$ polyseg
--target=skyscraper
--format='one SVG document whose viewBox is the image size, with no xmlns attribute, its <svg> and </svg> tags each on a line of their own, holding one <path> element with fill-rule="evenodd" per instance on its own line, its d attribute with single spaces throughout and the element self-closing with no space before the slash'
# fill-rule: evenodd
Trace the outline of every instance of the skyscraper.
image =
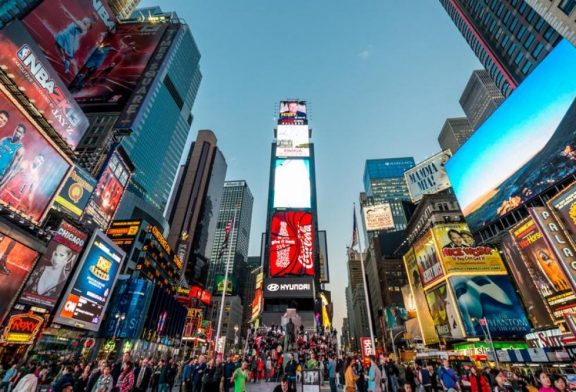
<svg viewBox="0 0 576 392">
<path fill-rule="evenodd" d="M 454 154 L 468 139 L 474 132 L 474 130 L 466 117 L 462 117 L 458 118 L 450 118 L 446 120 L 438 137 L 439 144 L 443 150 L 449 149 Z"/>
<path fill-rule="evenodd" d="M 118 19 L 122 20 L 124 19 L 128 19 L 137 7 L 141 0 L 108 0 L 108 4 Z"/>
<path fill-rule="evenodd" d="M 13 20 L 21 17 L 40 3 L 43 0 L 8 0 L 0 2 L 0 29 L 7 25 L 7 24 Z"/>
<path fill-rule="evenodd" d="M 560 34 L 574 45 L 576 46 L 576 1 L 572 0 L 525 0 L 528 4 L 554 28 Z"/>
<path fill-rule="evenodd" d="M 489 75 L 487 71 L 483 70 L 474 70 L 459 101 L 462 108 L 472 128 L 475 130 L 494 112 L 505 99 L 505 98 Z"/>
<path fill-rule="evenodd" d="M 540 15 L 525 2 L 520 0 L 439 0 L 504 96 L 508 96 L 552 49 L 559 41 L 561 37 Z"/>
</svg>

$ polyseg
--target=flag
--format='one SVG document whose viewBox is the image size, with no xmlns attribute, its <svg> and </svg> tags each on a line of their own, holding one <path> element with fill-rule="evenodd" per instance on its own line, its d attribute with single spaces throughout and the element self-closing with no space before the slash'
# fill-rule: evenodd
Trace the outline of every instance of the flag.
<svg viewBox="0 0 576 392">
<path fill-rule="evenodd" d="M 352 243 L 350 247 L 352 250 L 358 243 L 358 233 L 357 222 L 356 218 L 355 207 L 353 209 L 353 228 L 352 239 Z"/>
<path fill-rule="evenodd" d="M 229 239 L 233 224 L 233 220 L 229 220 L 225 228 L 225 236 L 219 252 L 218 258 L 219 260 L 223 257 L 224 253 L 228 246 Z"/>
</svg>

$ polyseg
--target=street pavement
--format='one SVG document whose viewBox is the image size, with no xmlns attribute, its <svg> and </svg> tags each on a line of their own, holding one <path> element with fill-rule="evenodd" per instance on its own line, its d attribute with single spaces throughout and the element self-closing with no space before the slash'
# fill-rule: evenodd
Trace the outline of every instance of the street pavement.
<svg viewBox="0 0 576 392">
<path fill-rule="evenodd" d="M 266 382 L 260 382 L 258 383 L 247 383 L 246 388 L 247 392 L 271 392 L 278 383 Z M 326 384 L 321 387 L 321 391 L 330 391 L 330 388 L 327 382 Z M 298 392 L 302 391 L 301 386 L 297 389 Z M 341 390 L 341 388 L 338 389 Z"/>
</svg>

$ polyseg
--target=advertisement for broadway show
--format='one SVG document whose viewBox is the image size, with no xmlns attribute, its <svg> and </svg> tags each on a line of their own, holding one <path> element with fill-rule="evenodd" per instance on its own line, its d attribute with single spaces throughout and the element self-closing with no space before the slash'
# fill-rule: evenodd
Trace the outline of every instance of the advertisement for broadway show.
<svg viewBox="0 0 576 392">
<path fill-rule="evenodd" d="M 108 6 L 106 0 L 53 0 L 42 2 L 22 20 L 25 25 L 65 84 L 69 85 L 85 63 L 92 52 L 104 38 L 109 31 L 113 30 L 116 24 L 115 16 Z"/>
<path fill-rule="evenodd" d="M 310 159 L 285 159 L 281 158 L 274 161 L 275 168 L 274 177 L 274 208 L 311 208 L 311 188 Z"/>
<path fill-rule="evenodd" d="M 463 336 L 462 330 L 458 318 L 458 314 L 453 300 L 449 292 L 449 288 L 446 283 L 442 283 L 426 292 L 426 298 L 434 324 L 434 325 L 439 336 L 443 337 L 462 338 Z"/>
<path fill-rule="evenodd" d="M 445 168 L 446 162 L 451 158 L 451 151 L 445 150 L 421 162 L 414 167 L 407 170 L 404 174 L 412 202 L 416 203 L 421 200 L 425 194 L 434 194 L 451 187 L 450 182 Z"/>
<path fill-rule="evenodd" d="M 445 165 L 453 188 L 470 228 L 475 231 L 513 210 L 543 192 L 555 183 L 568 177 L 576 171 L 576 78 L 572 77 L 576 64 L 576 48 L 564 39 L 553 50 L 523 82 L 468 140 Z"/>
<path fill-rule="evenodd" d="M 76 272 L 70 283 L 54 319 L 56 323 L 63 324 L 93 331 L 98 331 L 118 274 L 125 256 L 124 252 L 111 242 L 105 234 L 100 231 L 96 230 L 87 246 Z"/>
<path fill-rule="evenodd" d="M 44 135 L 30 119 L 11 99 L 2 86 L 0 93 L 0 203 L 14 210 L 34 223 L 39 224 L 66 174 L 72 166 Z"/>
<path fill-rule="evenodd" d="M 36 265 L 27 282 L 18 301 L 20 303 L 36 306 L 50 310 L 54 308 L 77 261 L 78 255 L 82 250 L 87 239 L 88 235 L 65 221 L 63 221 L 57 229 L 47 247 L 47 251 L 42 255 L 39 261 Z"/>
<path fill-rule="evenodd" d="M 290 100 L 292 101 L 280 101 L 280 110 L 278 124 L 301 125 L 308 125 L 307 116 L 307 107 L 305 101 Z"/>
<path fill-rule="evenodd" d="M 429 286 L 442 278 L 444 274 L 440 260 L 437 254 L 431 230 L 427 230 L 426 233 L 415 242 L 413 247 L 419 271 L 421 277 L 422 285 L 425 287 Z"/>
<path fill-rule="evenodd" d="M 552 211 L 558 220 L 562 222 L 564 227 L 567 231 L 573 243 L 576 243 L 576 183 L 572 183 L 572 184 L 555 197 L 549 201 L 549 205 L 552 207 Z"/>
<path fill-rule="evenodd" d="M 80 218 L 96 185 L 96 181 L 90 174 L 80 167 L 75 165 L 68 178 L 59 192 L 55 199 L 52 207 L 57 210 L 71 215 L 77 218 Z"/>
<path fill-rule="evenodd" d="M 76 147 L 88 127 L 88 120 L 58 75 L 44 56 L 42 52 L 21 22 L 16 20 L 0 31 L 0 64 L 3 70 L 7 73 L 22 92 L 73 150 Z"/>
<path fill-rule="evenodd" d="M 314 235 L 312 214 L 310 212 L 296 211 L 289 211 L 287 212 L 275 212 L 272 217 L 271 222 L 270 256 L 269 261 L 269 270 L 270 276 L 276 277 L 288 275 L 314 275 Z"/>
</svg>

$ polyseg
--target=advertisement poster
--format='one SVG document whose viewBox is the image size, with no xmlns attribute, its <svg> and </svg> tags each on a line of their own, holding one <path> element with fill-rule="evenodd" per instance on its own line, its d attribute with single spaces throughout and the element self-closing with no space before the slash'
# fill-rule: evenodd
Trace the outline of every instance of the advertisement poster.
<svg viewBox="0 0 576 392">
<path fill-rule="evenodd" d="M 275 212 L 272 217 L 270 231 L 271 235 L 270 244 L 270 249 L 269 268 L 270 276 L 276 277 L 288 275 L 314 275 L 314 234 L 312 218 L 312 214 L 308 212 L 294 211 L 287 212 Z"/>
<path fill-rule="evenodd" d="M 413 250 L 411 248 L 403 257 L 413 300 L 417 315 L 417 319 L 420 327 L 422 337 L 424 344 L 433 344 L 438 343 L 439 339 L 435 329 L 434 324 L 427 302 L 423 287 L 420 273 L 418 267 L 416 258 Z"/>
<path fill-rule="evenodd" d="M 51 143 L 11 100 L 3 88 L 0 91 L 0 149 L 2 153 L 0 157 L 0 203 L 14 210 L 36 224 L 40 223 L 57 190 L 71 166 L 55 148 Z"/>
<path fill-rule="evenodd" d="M 415 242 L 413 247 L 422 281 L 422 285 L 426 287 L 442 278 L 444 274 L 439 258 L 437 254 L 431 230 L 427 230 L 425 234 Z"/>
<path fill-rule="evenodd" d="M 362 206 L 364 220 L 366 227 L 366 231 L 379 231 L 388 229 L 392 229 L 395 227 L 391 207 L 389 203 L 382 203 L 382 204 Z"/>
<path fill-rule="evenodd" d="M 215 278 L 215 295 L 221 295 L 224 290 L 224 281 L 225 275 L 218 274 Z M 236 289 L 237 285 L 237 281 L 236 277 L 232 276 L 228 276 L 227 280 L 227 284 L 226 295 L 233 295 Z"/>
<path fill-rule="evenodd" d="M 35 338 L 44 322 L 44 318 L 30 312 L 30 313 L 17 314 L 10 317 L 2 334 L 0 341 L 4 343 L 21 344 L 32 344 Z"/>
<path fill-rule="evenodd" d="M 88 127 L 88 120 L 64 84 L 20 21 L 15 20 L 0 31 L 0 65 L 29 100 L 71 148 L 75 149 Z"/>
<path fill-rule="evenodd" d="M 517 208 L 576 171 L 576 79 L 571 77 L 576 66 L 576 48 L 564 39 L 552 51 L 528 76 L 522 83 L 447 162 L 446 167 L 452 187 L 471 229 L 476 231 Z"/>
<path fill-rule="evenodd" d="M 115 32 L 107 35 L 104 39 L 93 51 L 84 65 L 70 85 L 70 90 L 77 101 L 83 105 L 98 105 L 100 109 L 115 110 L 123 108 L 131 94 L 135 89 L 139 79 L 143 75 L 149 61 L 157 47 L 168 25 L 164 24 L 130 23 L 123 23 L 118 25 Z"/>
<path fill-rule="evenodd" d="M 497 249 L 487 246 L 481 246 L 476 244 L 474 239 L 465 223 L 448 223 L 435 225 L 432 230 L 439 252 L 441 252 L 441 257 L 446 275 L 454 273 L 467 273 L 472 274 L 476 273 L 487 274 L 506 274 L 507 272 Z"/>
<path fill-rule="evenodd" d="M 25 304 L 36 306 L 50 310 L 54 308 L 57 301 L 65 287 L 71 272 L 76 264 L 79 254 L 82 250 L 87 239 L 88 235 L 65 221 L 63 221 L 60 225 L 47 246 L 47 250 L 41 257 L 34 269 L 25 285 L 18 302 Z"/>
<path fill-rule="evenodd" d="M 274 197 L 273 208 L 311 208 L 311 190 L 310 161 L 307 159 L 275 159 L 274 189 Z"/>
<path fill-rule="evenodd" d="M 124 252 L 112 243 L 110 239 L 103 233 L 96 230 L 87 246 L 74 276 L 71 280 L 61 305 L 56 313 L 54 322 L 93 331 L 98 331 L 116 281 L 117 276 L 125 256 Z"/>
<path fill-rule="evenodd" d="M 96 185 L 96 180 L 88 173 L 83 169 L 77 166 L 74 166 L 73 170 L 54 200 L 53 207 L 59 211 L 67 213 L 75 217 L 80 218 L 85 207 Z"/>
<path fill-rule="evenodd" d="M 496 338 L 501 337 L 509 338 L 514 337 L 522 338 L 532 330 L 520 301 L 508 276 L 499 275 L 491 276 L 459 276 L 449 278 L 456 300 L 466 335 L 484 337 L 479 320 L 485 317 L 488 323 L 492 337 Z"/>
<path fill-rule="evenodd" d="M 370 356 L 375 355 L 376 355 L 376 353 L 373 347 L 372 341 L 370 337 L 361 337 L 360 340 L 361 349 L 363 361 L 366 365 L 366 363 L 370 363 Z"/>
<path fill-rule="evenodd" d="M 407 170 L 404 174 L 412 202 L 416 203 L 421 200 L 424 195 L 429 194 L 434 194 L 451 187 L 451 185 L 445 168 L 446 162 L 451 158 L 451 151 L 445 150 L 421 162 L 414 167 Z"/>
<path fill-rule="evenodd" d="M 576 242 L 576 184 L 575 182 L 558 195 L 550 200 L 549 204 L 552 208 L 555 214 L 563 224 L 569 233 L 573 241 Z"/>
<path fill-rule="evenodd" d="M 4 234 L 0 232 L 0 299 L 0 324 L 4 320 L 14 299 L 25 280 L 28 276 L 38 256 L 37 252 Z"/>
<path fill-rule="evenodd" d="M 407 310 L 402 306 L 386 306 L 384 309 L 384 319 L 385 325 L 387 330 L 393 329 L 404 328 L 404 326 L 409 317 Z"/>
<path fill-rule="evenodd" d="M 252 322 L 256 320 L 260 315 L 262 308 L 262 303 L 263 295 L 262 290 L 263 289 L 260 288 L 256 289 L 256 290 L 251 306 L 252 304 L 251 310 L 252 308 L 250 321 Z"/>
<path fill-rule="evenodd" d="M 463 337 L 462 330 L 458 321 L 458 314 L 453 301 L 450 295 L 448 286 L 444 283 L 442 283 L 431 290 L 426 292 L 426 298 L 435 327 L 438 335 L 442 337 L 461 338 Z"/>
<path fill-rule="evenodd" d="M 310 131 L 307 125 L 278 125 L 276 132 L 276 157 L 309 157 L 310 153 L 309 145 L 310 143 L 309 137 Z"/>
<path fill-rule="evenodd" d="M 108 31 L 113 30 L 116 24 L 115 16 L 109 7 L 106 0 L 53 0 L 42 2 L 22 20 L 30 33 L 41 48 L 53 67 L 67 86 L 83 66 L 95 47 L 102 41 Z"/>
<path fill-rule="evenodd" d="M 280 101 L 280 110 L 278 124 L 303 125 L 307 125 L 307 107 L 305 101 L 289 100 L 291 101 Z"/>
</svg>

